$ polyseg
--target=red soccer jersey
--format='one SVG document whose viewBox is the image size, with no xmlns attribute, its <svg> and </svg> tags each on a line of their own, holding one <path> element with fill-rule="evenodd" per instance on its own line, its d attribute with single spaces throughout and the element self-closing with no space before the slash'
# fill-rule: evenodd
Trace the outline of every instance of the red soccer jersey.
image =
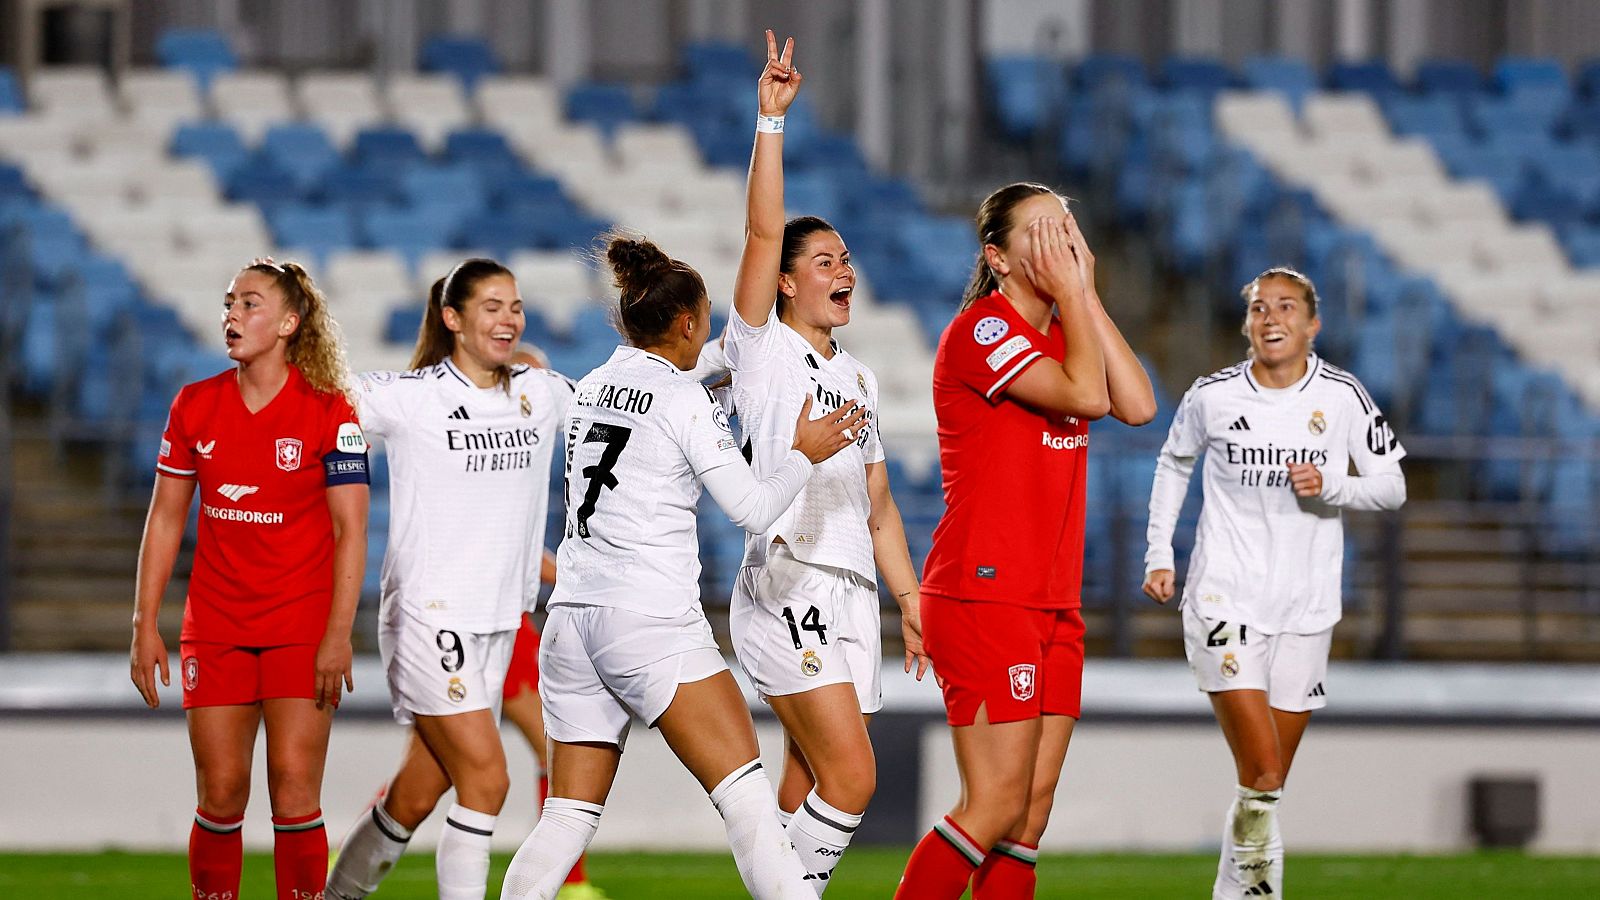
<svg viewBox="0 0 1600 900">
<path fill-rule="evenodd" d="M 1065 352 L 1059 319 L 1043 334 L 1027 323 L 998 291 L 958 314 L 942 336 L 934 365 L 933 386 L 946 510 L 934 532 L 921 586 L 924 594 L 1052 609 L 1079 608 L 1083 563 L 1088 423 L 1071 417 L 1053 418 L 1005 398 L 1006 389 L 1029 366 L 1040 361 L 1060 363 Z"/>
<path fill-rule="evenodd" d="M 156 468 L 162 476 L 197 479 L 200 502 L 198 537 L 182 629 L 182 640 L 259 647 L 320 642 L 325 630 L 332 597 L 333 530 L 325 492 L 330 485 L 368 482 L 366 442 L 351 406 L 343 396 L 315 391 L 292 365 L 285 385 L 267 405 L 253 415 L 244 405 L 234 369 L 184 387 L 173 401 Z"/>
</svg>

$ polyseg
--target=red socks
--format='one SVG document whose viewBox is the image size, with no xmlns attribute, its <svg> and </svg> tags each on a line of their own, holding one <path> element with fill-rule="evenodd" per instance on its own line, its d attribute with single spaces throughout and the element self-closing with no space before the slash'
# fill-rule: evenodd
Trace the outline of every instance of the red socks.
<svg viewBox="0 0 1600 900">
<path fill-rule="evenodd" d="M 242 815 L 231 818 L 212 816 L 197 807 L 189 845 L 189 864 L 193 897 L 215 897 L 221 900 L 233 900 L 238 897 L 241 877 L 242 861 Z"/>
<path fill-rule="evenodd" d="M 565 879 L 564 884 L 582 884 L 587 882 L 585 867 L 585 855 L 580 855 Z M 542 811 L 545 800 L 549 798 L 549 778 L 542 770 L 539 776 L 538 793 L 538 808 Z"/>
<path fill-rule="evenodd" d="M 923 838 L 912 852 L 899 886 L 894 896 L 898 900 L 958 900 L 965 891 L 973 875 L 985 858 L 985 851 L 947 815 Z"/>
<path fill-rule="evenodd" d="M 328 864 L 328 843 L 320 809 L 309 814 L 291 817 L 273 816 L 274 836 L 274 864 L 278 900 L 303 900 L 322 896 L 325 886 Z"/>
<path fill-rule="evenodd" d="M 992 848 L 973 878 L 972 887 L 973 900 L 1032 900 L 1035 894 L 1038 847 L 1002 839 Z"/>
</svg>

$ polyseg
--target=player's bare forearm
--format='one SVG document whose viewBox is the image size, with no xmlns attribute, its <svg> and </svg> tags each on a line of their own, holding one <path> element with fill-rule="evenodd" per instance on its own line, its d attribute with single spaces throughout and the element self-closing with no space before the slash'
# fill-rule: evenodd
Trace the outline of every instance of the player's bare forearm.
<svg viewBox="0 0 1600 900">
<path fill-rule="evenodd" d="M 785 217 L 783 193 L 783 134 L 758 131 L 755 137 L 747 183 L 747 216 L 744 247 L 736 279 L 734 301 L 735 311 L 748 325 L 764 324 L 775 306 Z M 793 43 L 787 44 L 784 56 L 778 57 L 774 37 L 768 32 L 769 58 L 758 87 L 758 111 L 761 116 L 783 117 L 798 88 L 799 79 L 789 71 Z"/>
<path fill-rule="evenodd" d="M 557 575 L 557 558 L 548 548 L 542 548 L 540 567 L 540 582 L 550 584 L 555 583 Z"/>
<path fill-rule="evenodd" d="M 1058 301 L 1056 305 L 1061 316 L 1065 343 L 1065 356 L 1062 367 L 1073 392 L 1072 406 L 1080 418 L 1097 419 L 1103 416 L 1110 406 L 1107 376 L 1107 363 L 1097 335 L 1090 300 L 1082 295 Z"/>
<path fill-rule="evenodd" d="M 1152 383 L 1147 372 L 1106 310 L 1097 293 L 1091 289 L 1089 298 L 1097 341 L 1101 349 L 1105 367 L 1111 415 L 1129 425 L 1137 426 L 1146 424 L 1154 419 L 1157 409 Z"/>
<path fill-rule="evenodd" d="M 154 628 L 164 592 L 170 580 L 181 545 L 189 508 L 194 491 L 194 481 L 157 476 L 139 552 L 136 579 L 136 597 L 132 623 L 135 628 L 143 626 Z"/>
<path fill-rule="evenodd" d="M 366 558 L 369 488 L 365 485 L 341 485 L 328 489 L 328 500 L 333 525 L 334 539 L 332 601 L 324 637 L 349 640 L 360 596 Z"/>
<path fill-rule="evenodd" d="M 903 615 L 909 610 L 915 610 L 919 594 L 919 583 L 914 565 L 911 561 L 902 519 L 890 488 L 886 466 L 880 462 L 867 466 L 867 476 L 870 508 L 867 522 L 873 546 L 875 563 Z"/>
</svg>

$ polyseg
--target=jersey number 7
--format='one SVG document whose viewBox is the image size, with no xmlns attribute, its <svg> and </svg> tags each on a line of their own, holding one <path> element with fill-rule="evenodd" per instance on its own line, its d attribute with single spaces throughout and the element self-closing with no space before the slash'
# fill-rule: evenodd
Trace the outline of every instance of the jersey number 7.
<svg viewBox="0 0 1600 900">
<path fill-rule="evenodd" d="M 587 482 L 583 502 L 576 510 L 575 521 L 577 535 L 585 540 L 590 537 L 588 522 L 594 512 L 602 489 L 616 489 L 619 483 L 613 471 L 631 436 L 631 428 L 603 423 L 592 423 L 581 443 L 605 443 L 605 448 L 598 462 L 583 467 L 580 474 Z"/>
</svg>

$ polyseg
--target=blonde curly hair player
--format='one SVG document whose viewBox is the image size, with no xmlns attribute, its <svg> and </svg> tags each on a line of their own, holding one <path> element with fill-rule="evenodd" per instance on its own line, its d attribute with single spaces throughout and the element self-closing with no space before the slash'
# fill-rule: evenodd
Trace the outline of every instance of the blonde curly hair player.
<svg viewBox="0 0 1600 900">
<path fill-rule="evenodd" d="M 233 368 L 179 390 L 161 440 L 156 480 L 139 557 L 129 674 L 150 707 L 159 706 L 155 675 L 168 685 L 167 650 L 155 621 L 180 547 L 190 505 L 198 492 L 201 513 L 180 641 L 182 688 L 197 776 L 198 804 L 191 833 L 189 859 L 192 896 L 238 896 L 242 854 L 240 830 L 249 792 L 256 729 L 265 723 L 278 896 L 322 896 L 328 848 L 320 811 L 320 789 L 332 718 L 343 688 L 353 688 L 350 634 L 365 563 L 368 498 L 367 444 L 351 403 L 339 330 L 313 280 L 300 265 L 263 259 L 237 273 L 222 300 L 221 330 Z"/>
</svg>

